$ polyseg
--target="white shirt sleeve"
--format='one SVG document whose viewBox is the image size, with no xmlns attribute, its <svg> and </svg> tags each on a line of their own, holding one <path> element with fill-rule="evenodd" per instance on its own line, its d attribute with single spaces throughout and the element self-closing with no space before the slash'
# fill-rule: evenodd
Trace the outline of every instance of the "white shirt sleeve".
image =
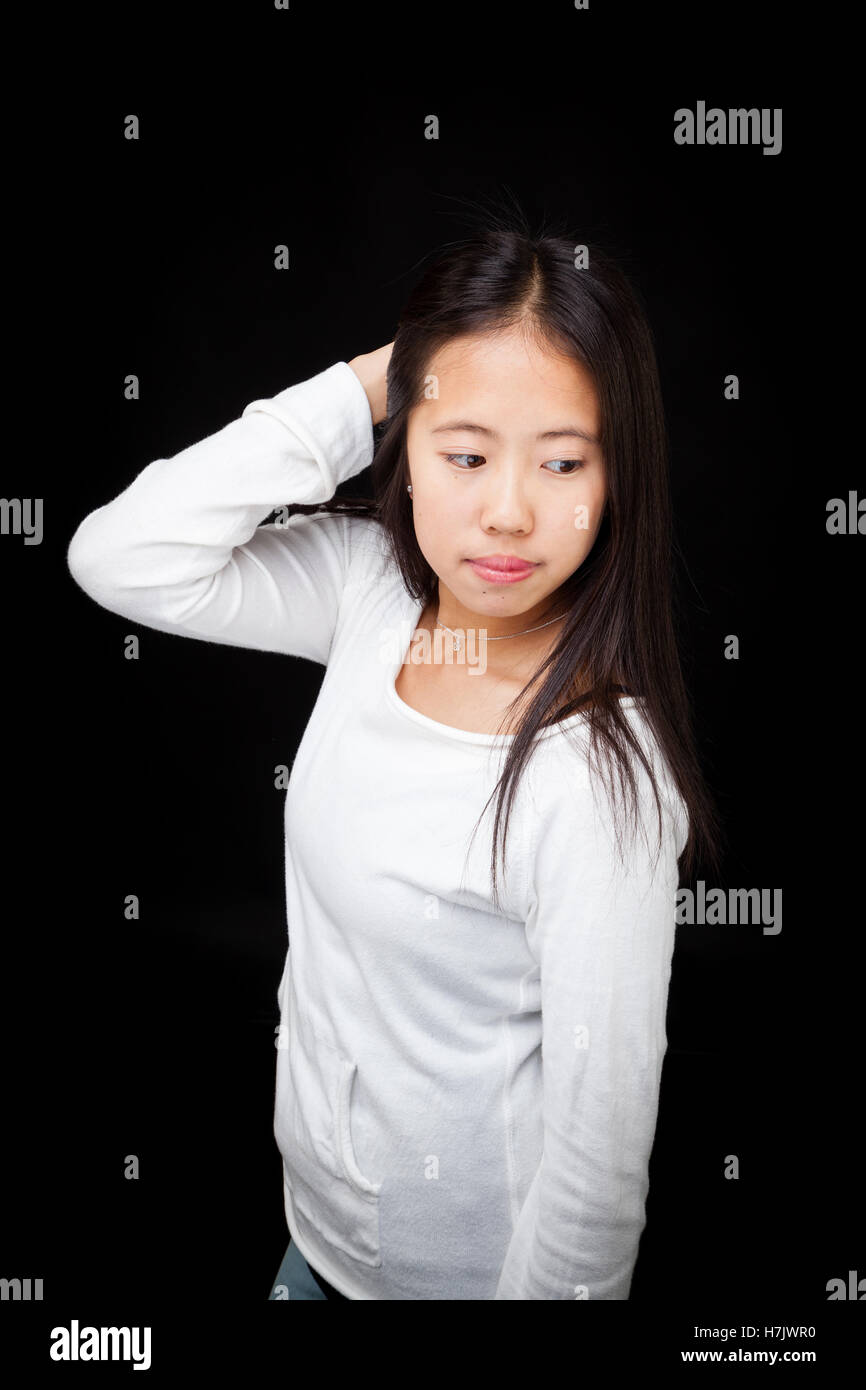
<svg viewBox="0 0 866 1390">
<path fill-rule="evenodd" d="M 559 770 L 544 771 L 544 784 L 532 795 L 538 806 L 526 938 L 539 965 L 542 1007 L 543 1155 L 519 1214 L 494 1297 L 503 1300 L 627 1300 L 645 1216 L 649 1161 L 655 1132 L 662 1065 L 666 1046 L 666 1008 L 675 935 L 677 860 L 685 841 L 685 808 L 679 800 L 676 821 L 663 785 L 662 847 L 654 868 L 658 823 L 646 772 L 637 764 L 641 834 L 630 835 L 626 819 L 621 863 L 605 795 L 590 788 L 586 763 L 565 757 Z"/>
<path fill-rule="evenodd" d="M 152 461 L 114 500 L 87 515 L 74 533 L 67 551 L 67 566 L 79 586 L 102 607 L 153 629 L 327 662 L 354 539 L 373 523 L 366 518 L 326 513 L 291 516 L 286 524 L 260 525 L 271 512 L 293 503 L 310 504 L 330 500 L 338 484 L 368 466 L 373 456 L 372 418 L 366 394 L 354 371 L 342 361 L 268 399 L 251 401 L 237 420 L 173 456 Z"/>
</svg>

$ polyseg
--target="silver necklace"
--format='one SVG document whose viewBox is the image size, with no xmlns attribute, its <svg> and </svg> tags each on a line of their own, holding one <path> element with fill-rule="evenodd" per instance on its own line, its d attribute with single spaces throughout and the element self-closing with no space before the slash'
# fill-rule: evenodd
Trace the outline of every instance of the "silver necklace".
<svg viewBox="0 0 866 1390">
<path fill-rule="evenodd" d="M 559 621 L 565 615 L 563 614 L 541 625 L 512 634 L 507 634 L 497 637 L 489 637 L 484 640 L 488 641 L 503 640 L 521 635 L 525 635 L 550 625 L 555 622 Z M 458 652 L 462 650 L 463 638 L 448 627 L 440 622 L 437 617 L 436 625 L 443 628 L 451 634 L 456 644 L 456 648 Z"/>
</svg>

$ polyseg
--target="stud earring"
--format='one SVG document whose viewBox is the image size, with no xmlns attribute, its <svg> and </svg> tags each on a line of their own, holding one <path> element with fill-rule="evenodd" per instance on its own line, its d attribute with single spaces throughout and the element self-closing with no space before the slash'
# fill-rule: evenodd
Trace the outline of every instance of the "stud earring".
<svg viewBox="0 0 866 1390">
<path fill-rule="evenodd" d="M 411 495 L 413 490 L 411 484 L 410 484 L 408 485 L 407 486 L 407 490 L 410 495 Z"/>
</svg>

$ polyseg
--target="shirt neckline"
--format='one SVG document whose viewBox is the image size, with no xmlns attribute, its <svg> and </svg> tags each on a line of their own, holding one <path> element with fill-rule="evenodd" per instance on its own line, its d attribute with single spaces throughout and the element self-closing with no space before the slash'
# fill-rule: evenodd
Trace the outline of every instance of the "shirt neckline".
<svg viewBox="0 0 866 1390">
<path fill-rule="evenodd" d="M 424 607 L 424 601 L 414 599 L 407 594 L 407 612 L 404 622 L 409 619 L 412 625 L 408 633 L 406 644 L 395 663 L 386 667 L 385 695 L 393 710 L 431 732 L 453 741 L 495 746 L 509 745 L 516 734 L 490 734 L 465 730 L 432 719 L 411 707 L 400 697 L 394 687 Z M 557 723 L 537 731 L 536 740 L 549 737 L 558 732 L 570 729 L 585 721 L 586 713 L 580 711 Z M 620 698 L 620 706 L 633 707 L 637 702 L 634 696 Z"/>
</svg>

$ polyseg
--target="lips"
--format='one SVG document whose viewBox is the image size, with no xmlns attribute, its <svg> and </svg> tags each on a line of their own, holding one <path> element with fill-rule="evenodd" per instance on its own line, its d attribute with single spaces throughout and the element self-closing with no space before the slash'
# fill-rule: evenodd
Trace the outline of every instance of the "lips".
<svg viewBox="0 0 866 1390">
<path fill-rule="evenodd" d="M 505 573 L 527 571 L 536 568 L 534 563 L 516 556 L 498 555 L 472 557 L 472 563 L 479 564 L 487 569 Z"/>
</svg>

